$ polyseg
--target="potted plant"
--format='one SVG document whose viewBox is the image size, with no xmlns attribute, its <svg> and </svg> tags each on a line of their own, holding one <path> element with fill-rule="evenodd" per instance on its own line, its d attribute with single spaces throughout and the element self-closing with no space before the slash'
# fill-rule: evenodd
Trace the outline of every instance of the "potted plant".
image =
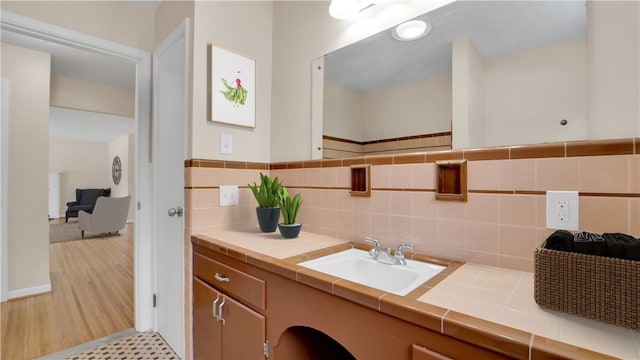
<svg viewBox="0 0 640 360">
<path fill-rule="evenodd" d="M 254 182 L 254 185 L 247 184 L 253 193 L 258 205 L 256 212 L 260 229 L 263 232 L 273 232 L 276 230 L 280 215 L 280 200 L 283 191 L 283 187 L 277 176 L 273 179 L 267 175 L 260 173 L 261 182 L 259 186 Z"/>
<path fill-rule="evenodd" d="M 284 238 L 296 238 L 301 230 L 301 224 L 296 222 L 296 218 L 302 202 L 301 194 L 299 193 L 292 198 L 289 194 L 287 189 L 283 186 L 282 191 L 282 195 L 280 199 L 280 206 L 283 217 L 283 223 L 278 224 L 279 231 Z"/>
</svg>

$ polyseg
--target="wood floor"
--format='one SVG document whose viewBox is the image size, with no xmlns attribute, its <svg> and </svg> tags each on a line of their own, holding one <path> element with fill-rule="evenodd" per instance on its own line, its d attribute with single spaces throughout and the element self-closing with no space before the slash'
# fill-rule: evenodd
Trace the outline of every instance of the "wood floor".
<svg viewBox="0 0 640 360">
<path fill-rule="evenodd" d="M 133 327 L 133 225 L 129 224 L 118 236 L 50 244 L 50 257 L 52 292 L 46 294 L 8 301 L 1 304 L 1 360 L 31 359 L 103 337 Z"/>
</svg>

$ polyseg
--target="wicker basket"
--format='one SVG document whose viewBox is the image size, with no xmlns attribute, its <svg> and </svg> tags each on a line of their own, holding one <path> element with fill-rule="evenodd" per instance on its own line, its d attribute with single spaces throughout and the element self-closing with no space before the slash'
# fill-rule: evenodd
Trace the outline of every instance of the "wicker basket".
<svg viewBox="0 0 640 360">
<path fill-rule="evenodd" d="M 543 307 L 635 330 L 640 330 L 640 261 L 627 260 L 553 250 L 544 248 L 545 243 L 535 250 L 534 260 L 535 272 L 535 281 L 534 296 L 537 303 Z"/>
</svg>

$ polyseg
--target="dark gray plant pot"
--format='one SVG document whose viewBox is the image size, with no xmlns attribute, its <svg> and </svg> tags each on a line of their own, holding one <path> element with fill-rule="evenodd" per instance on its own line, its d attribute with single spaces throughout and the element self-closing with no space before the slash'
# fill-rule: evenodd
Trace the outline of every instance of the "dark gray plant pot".
<svg viewBox="0 0 640 360">
<path fill-rule="evenodd" d="M 257 207 L 256 211 L 259 227 L 262 232 L 273 232 L 276 230 L 280 216 L 280 207 L 270 208 L 263 208 Z"/>
<path fill-rule="evenodd" d="M 298 223 L 287 225 L 280 223 L 278 226 L 280 232 L 283 238 L 296 238 L 301 230 L 302 225 Z"/>
</svg>

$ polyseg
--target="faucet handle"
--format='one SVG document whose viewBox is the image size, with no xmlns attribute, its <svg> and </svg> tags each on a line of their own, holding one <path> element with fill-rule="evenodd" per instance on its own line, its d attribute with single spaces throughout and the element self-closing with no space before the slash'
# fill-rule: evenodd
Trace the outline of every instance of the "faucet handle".
<svg viewBox="0 0 640 360">
<path fill-rule="evenodd" d="M 378 260 L 377 259 L 381 250 L 381 245 L 379 241 L 375 239 L 368 237 L 364 237 L 364 241 L 368 243 L 373 244 L 374 246 L 369 252 L 370 257 L 374 259 L 374 260 Z"/>
<path fill-rule="evenodd" d="M 381 246 L 380 242 L 378 240 L 368 237 L 364 237 L 363 241 L 364 240 L 366 242 L 374 245 L 376 249 L 379 249 Z"/>
<path fill-rule="evenodd" d="M 411 250 L 414 248 L 414 244 L 408 243 L 403 243 L 398 246 L 395 252 L 395 255 L 400 256 L 404 256 L 404 249 L 408 249 Z"/>
</svg>

